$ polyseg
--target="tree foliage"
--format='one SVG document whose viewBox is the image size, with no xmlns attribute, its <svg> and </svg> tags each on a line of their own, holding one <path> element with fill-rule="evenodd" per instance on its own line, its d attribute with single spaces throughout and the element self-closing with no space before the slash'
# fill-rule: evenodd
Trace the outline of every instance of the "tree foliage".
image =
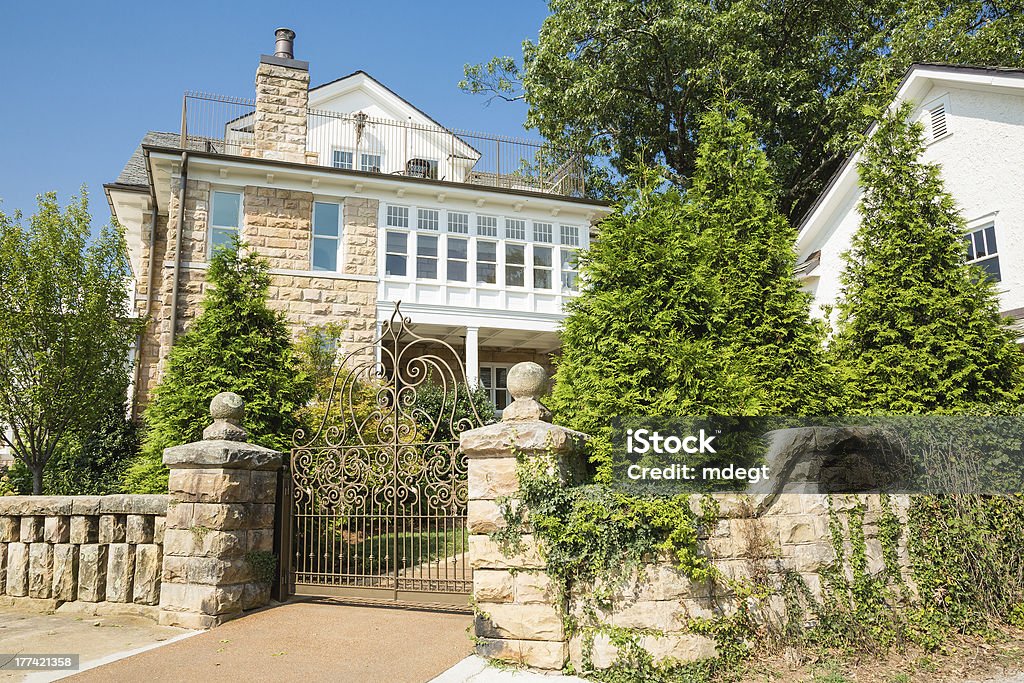
<svg viewBox="0 0 1024 683">
<path fill-rule="evenodd" d="M 673 180 L 684 186 L 696 168 L 701 116 L 721 97 L 723 86 L 751 109 L 758 136 L 779 176 L 782 211 L 792 220 L 802 215 L 846 156 L 855 148 L 872 115 L 887 103 L 906 69 L 915 61 L 945 62 L 1011 66 L 1023 63 L 1024 15 L 1018 0 L 928 0 L 910 3 L 903 0 L 840 0 L 835 2 L 663 0 L 548 0 L 550 12 L 536 42 L 525 40 L 521 64 L 511 57 L 497 57 L 485 64 L 466 65 L 463 89 L 529 103 L 527 125 L 548 138 L 607 155 L 620 173 L 641 153 L 648 163 L 663 163 L 674 173 Z"/>
<path fill-rule="evenodd" d="M 42 494 L 44 470 L 53 456 L 62 448 L 93 430 L 113 406 L 123 405 L 129 381 L 129 349 L 139 329 L 138 321 L 131 317 L 128 283 L 131 274 L 123 233 L 118 225 L 104 227 L 95 239 L 90 239 L 91 222 L 85 190 L 62 209 L 54 192 L 38 196 L 38 212 L 22 225 L 20 213 L 0 214 L 0 438 L 11 446 L 14 456 L 33 474 L 32 492 Z"/>
<path fill-rule="evenodd" d="M 206 275 L 208 285 L 200 314 L 171 350 L 162 379 L 143 415 L 147 427 L 142 456 L 126 475 L 126 488 L 132 492 L 166 491 L 166 472 L 161 463 L 163 448 L 199 440 L 209 421 L 209 403 L 218 392 L 233 391 L 246 401 L 244 425 L 252 442 L 275 449 L 288 450 L 296 423 L 295 413 L 312 396 L 312 381 L 299 365 L 283 314 L 268 309 L 266 302 L 269 279 L 267 262 L 254 253 L 245 253 L 243 245 L 237 241 L 229 247 L 216 250 Z"/>
<path fill-rule="evenodd" d="M 907 124 L 907 106 L 881 120 L 866 146 L 858 172 L 863 195 L 859 208 L 861 222 L 848 251 L 836 331 L 830 348 L 847 379 L 852 407 L 860 410 L 912 413 L 960 411 L 975 406 L 1017 402 L 1020 396 L 1022 356 L 1008 323 L 1000 315 L 996 291 L 981 269 L 967 265 L 963 240 L 965 225 L 952 196 L 945 191 L 939 167 L 919 160 L 924 148 L 921 126 Z"/>
</svg>

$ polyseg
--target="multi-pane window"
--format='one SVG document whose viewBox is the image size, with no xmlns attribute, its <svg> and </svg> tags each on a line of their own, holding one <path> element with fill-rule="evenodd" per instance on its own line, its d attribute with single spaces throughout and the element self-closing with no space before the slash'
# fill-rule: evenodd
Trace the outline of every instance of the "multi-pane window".
<svg viewBox="0 0 1024 683">
<path fill-rule="evenodd" d="M 496 284 L 497 266 L 497 242 L 486 240 L 481 240 L 477 242 L 477 284 Z"/>
<path fill-rule="evenodd" d="M 510 243 L 505 244 L 505 286 L 521 287 L 525 286 L 525 245 Z"/>
<path fill-rule="evenodd" d="M 526 233 L 525 220 L 520 219 L 506 218 L 505 221 L 505 237 L 509 239 L 524 240 L 526 239 Z"/>
<path fill-rule="evenodd" d="M 552 272 L 553 268 L 552 255 L 552 247 L 535 245 L 533 249 L 533 263 L 534 287 L 538 289 L 552 289 Z"/>
<path fill-rule="evenodd" d="M 436 280 L 438 276 L 438 237 L 435 235 L 430 235 L 418 234 L 416 238 L 416 248 L 417 252 L 416 267 L 416 278 Z"/>
<path fill-rule="evenodd" d="M 408 234 L 403 232 L 393 231 L 387 231 L 386 236 L 386 256 L 385 258 L 386 274 L 393 276 L 406 276 L 407 272 L 408 242 Z"/>
<path fill-rule="evenodd" d="M 406 174 L 413 177 L 438 179 L 438 161 L 433 159 L 413 158 L 408 161 L 406 165 Z"/>
<path fill-rule="evenodd" d="M 468 273 L 468 239 L 464 238 L 450 237 L 447 240 L 447 277 L 448 281 L 457 282 L 466 282 Z"/>
<path fill-rule="evenodd" d="M 544 223 L 534 222 L 533 227 L 534 241 L 538 242 L 549 243 L 553 241 L 552 225 L 549 223 Z"/>
<path fill-rule="evenodd" d="M 564 225 L 560 225 L 560 240 L 562 245 L 571 246 L 580 246 L 580 231 L 578 226 Z"/>
<path fill-rule="evenodd" d="M 381 155 L 377 154 L 372 154 L 362 153 L 360 159 L 360 170 L 363 171 L 380 173 L 381 169 Z"/>
<path fill-rule="evenodd" d="M 448 214 L 448 232 L 460 234 L 468 234 L 469 230 L 469 216 L 467 213 L 450 211 Z"/>
<path fill-rule="evenodd" d="M 350 170 L 354 168 L 354 153 L 350 151 L 340 150 L 333 150 L 332 159 L 332 164 L 334 168 L 344 169 L 348 169 Z"/>
<path fill-rule="evenodd" d="M 508 369 L 504 367 L 488 366 L 479 366 L 481 384 L 487 391 L 496 410 L 500 411 L 509 405 L 510 399 L 507 387 L 507 377 Z"/>
<path fill-rule="evenodd" d="M 313 209 L 313 227 L 312 266 L 313 270 L 334 271 L 339 271 L 339 257 L 341 245 L 341 207 L 338 203 L 314 202 Z"/>
<path fill-rule="evenodd" d="M 240 193 L 232 192 L 214 191 L 213 196 L 210 223 L 210 240 L 212 249 L 230 244 L 232 238 L 239 234 L 242 197 Z"/>
<path fill-rule="evenodd" d="M 573 292 L 578 291 L 578 277 L 577 250 L 566 248 L 560 248 L 561 264 L 561 282 L 563 291 Z"/>
<path fill-rule="evenodd" d="M 497 237 L 498 233 L 497 231 L 498 221 L 497 217 L 491 216 L 477 216 L 477 234 L 482 236 Z"/>
<path fill-rule="evenodd" d="M 434 209 L 418 209 L 417 218 L 417 228 L 421 230 L 428 230 L 437 231 L 439 228 L 439 211 Z"/>
<path fill-rule="evenodd" d="M 409 208 L 402 206 L 388 205 L 386 213 L 386 225 L 390 227 L 398 227 L 405 228 L 409 227 Z"/>
<path fill-rule="evenodd" d="M 987 273 L 989 278 L 997 282 L 1001 280 L 1001 276 L 994 225 L 990 224 L 967 233 L 964 238 L 967 248 L 967 261 L 982 268 Z"/>
</svg>

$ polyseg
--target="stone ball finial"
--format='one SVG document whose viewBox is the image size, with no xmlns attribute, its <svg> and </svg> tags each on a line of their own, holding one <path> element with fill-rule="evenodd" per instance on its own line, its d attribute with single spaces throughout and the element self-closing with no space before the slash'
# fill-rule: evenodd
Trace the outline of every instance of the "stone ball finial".
<svg viewBox="0 0 1024 683">
<path fill-rule="evenodd" d="M 246 441 L 247 433 L 241 425 L 244 415 L 244 401 L 239 395 L 232 392 L 221 392 L 212 399 L 210 406 L 210 414 L 214 421 L 203 432 L 204 440 L 215 440 Z"/>
<path fill-rule="evenodd" d="M 546 370 L 538 364 L 533 362 L 521 362 L 512 367 L 509 371 L 507 377 L 507 388 L 515 400 L 502 411 L 502 421 L 521 421 L 532 420 L 551 421 L 551 412 L 538 400 L 548 389 L 548 376 Z"/>
</svg>

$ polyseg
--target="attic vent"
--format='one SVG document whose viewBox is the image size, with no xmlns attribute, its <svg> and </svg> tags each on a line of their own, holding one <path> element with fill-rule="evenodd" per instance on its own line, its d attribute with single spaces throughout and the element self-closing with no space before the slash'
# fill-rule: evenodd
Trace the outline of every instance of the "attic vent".
<svg viewBox="0 0 1024 683">
<path fill-rule="evenodd" d="M 939 104 L 930 111 L 930 125 L 931 139 L 936 140 L 946 135 L 948 131 L 945 108 L 943 104 Z"/>
</svg>

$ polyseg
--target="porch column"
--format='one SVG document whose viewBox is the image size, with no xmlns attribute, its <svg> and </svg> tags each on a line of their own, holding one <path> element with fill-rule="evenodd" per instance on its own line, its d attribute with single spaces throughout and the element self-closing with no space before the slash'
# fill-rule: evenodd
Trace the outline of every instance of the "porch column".
<svg viewBox="0 0 1024 683">
<path fill-rule="evenodd" d="M 479 328 L 467 326 L 465 338 L 465 356 L 466 374 L 468 383 L 471 388 L 477 386 L 479 382 Z"/>
</svg>

